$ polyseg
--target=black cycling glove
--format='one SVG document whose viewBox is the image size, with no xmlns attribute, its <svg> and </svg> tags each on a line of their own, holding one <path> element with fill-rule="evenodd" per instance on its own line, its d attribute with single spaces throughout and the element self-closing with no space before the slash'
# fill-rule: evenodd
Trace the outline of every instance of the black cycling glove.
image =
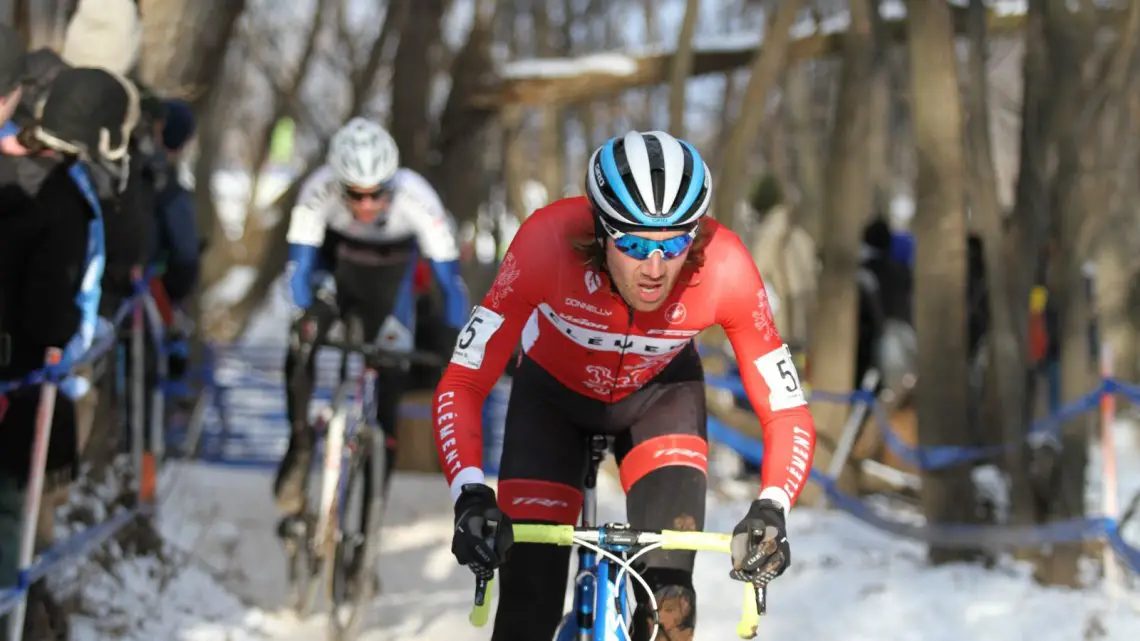
<svg viewBox="0 0 1140 641">
<path fill-rule="evenodd" d="M 790 564 L 790 550 L 786 534 L 784 509 L 776 502 L 768 499 L 757 499 L 752 502 L 748 513 L 734 528 L 730 546 L 733 568 L 729 575 L 732 579 L 763 585 L 782 574 Z"/>
<path fill-rule="evenodd" d="M 498 507 L 494 491 L 482 483 L 465 484 L 455 506 L 455 527 L 452 544 L 452 551 L 459 564 L 467 566 L 479 578 L 487 580 L 493 576 L 494 570 L 506 562 L 513 542 L 513 533 L 510 520 Z"/>
</svg>

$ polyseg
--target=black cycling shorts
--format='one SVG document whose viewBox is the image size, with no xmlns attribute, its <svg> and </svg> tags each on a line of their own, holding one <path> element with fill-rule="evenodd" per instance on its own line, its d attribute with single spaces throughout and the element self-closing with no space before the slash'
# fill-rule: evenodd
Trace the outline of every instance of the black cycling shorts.
<svg viewBox="0 0 1140 641">
<path fill-rule="evenodd" d="M 651 381 L 631 395 L 613 404 L 584 396 L 566 388 L 539 365 L 524 355 L 513 378 L 506 422 L 499 483 L 499 502 L 504 512 L 516 520 L 576 524 L 582 505 L 584 474 L 588 461 L 588 436 L 594 434 L 614 435 L 614 451 L 619 467 L 621 484 L 627 493 L 654 471 L 665 467 L 680 466 L 701 471 L 700 506 L 690 506 L 671 516 L 685 523 L 636 523 L 637 513 L 672 513 L 675 506 L 629 505 L 630 521 L 635 527 L 700 527 L 692 522 L 703 509 L 708 450 L 703 371 L 697 351 L 691 344 Z M 672 497 L 651 498 L 668 502 L 681 496 L 675 487 Z"/>
<path fill-rule="evenodd" d="M 500 507 L 517 522 L 575 524 L 582 506 L 584 474 L 588 461 L 588 435 L 612 435 L 626 500 L 626 519 L 635 530 L 701 530 L 704 526 L 707 474 L 706 414 L 702 365 L 694 347 L 690 345 L 644 387 L 616 403 L 608 403 L 571 392 L 533 361 L 523 356 L 513 379 L 498 486 Z M 552 638 L 562 616 L 570 562 L 570 548 L 516 543 L 500 573 L 500 599 L 491 641 L 526 641 Z M 696 596 L 691 583 L 695 552 L 655 550 L 640 558 L 641 572 L 657 599 L 665 634 L 657 638 L 690 639 L 696 618 Z M 635 584 L 634 593 L 638 603 L 632 640 L 647 641 L 651 627 L 646 594 Z"/>
</svg>

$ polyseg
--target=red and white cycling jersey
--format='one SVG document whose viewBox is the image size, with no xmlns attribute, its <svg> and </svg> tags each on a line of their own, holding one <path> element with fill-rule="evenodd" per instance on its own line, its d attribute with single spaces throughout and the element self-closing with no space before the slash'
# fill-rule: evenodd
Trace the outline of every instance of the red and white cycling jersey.
<svg viewBox="0 0 1140 641">
<path fill-rule="evenodd" d="M 589 269 L 573 246 L 574 240 L 591 237 L 594 229 L 589 202 L 582 197 L 561 200 L 535 212 L 520 228 L 504 258 L 494 284 L 461 332 L 451 361 L 437 389 L 433 413 L 436 441 L 444 471 L 455 496 L 460 484 L 481 481 L 482 438 L 481 411 L 487 394 L 501 375 L 519 340 L 528 356 L 568 388 L 587 397 L 615 403 L 652 380 L 699 332 L 713 325 L 722 325 L 735 352 L 746 392 L 762 424 L 765 446 L 762 493 L 790 507 L 806 482 L 814 449 L 815 429 L 790 352 L 780 338 L 769 307 L 766 290 L 752 258 L 736 234 L 711 219 L 705 222 L 712 232 L 702 268 L 686 267 L 668 298 L 655 312 L 634 312 L 614 290 L 606 274 Z"/>
</svg>

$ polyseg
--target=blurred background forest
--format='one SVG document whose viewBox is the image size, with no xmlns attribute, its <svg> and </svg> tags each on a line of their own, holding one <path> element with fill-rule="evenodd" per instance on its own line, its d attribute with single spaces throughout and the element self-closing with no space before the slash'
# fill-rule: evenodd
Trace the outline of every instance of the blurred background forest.
<svg viewBox="0 0 1140 641">
<path fill-rule="evenodd" d="M 1043 403 L 1042 380 L 1059 381 L 1058 401 L 1074 399 L 1095 386 L 1107 353 L 1117 379 L 1138 380 L 1140 228 L 1135 204 L 1140 196 L 1140 86 L 1137 67 L 1140 3 L 1123 1 L 737 0 L 139 0 L 145 29 L 140 75 L 159 94 L 192 100 L 202 124 L 184 179 L 195 186 L 200 230 L 208 240 L 196 311 L 202 338 L 237 341 L 272 297 L 285 261 L 288 214 L 302 180 L 322 162 L 329 135 L 350 117 L 361 113 L 386 123 L 400 146 L 402 162 L 430 179 L 464 231 L 467 285 L 479 297 L 494 277 L 495 261 L 520 219 L 552 199 L 581 193 L 586 156 L 595 145 L 629 129 L 664 129 L 690 140 L 705 154 L 714 172 L 716 217 L 745 236 L 779 305 L 777 320 L 786 340 L 801 352 L 813 389 L 850 391 L 875 366 L 891 415 L 925 447 L 1025 443 L 1027 427 Z M 1008 499 L 1001 510 L 977 510 L 976 464 L 921 470 L 920 504 L 932 523 L 1027 524 L 1084 515 L 1088 444 L 1096 437 L 1093 420 L 1072 420 L 1047 447 L 1016 446 L 984 463 L 1000 469 Z M 0 1 L 34 48 L 58 42 L 75 3 L 67 0 Z M 876 272 L 866 253 L 873 221 L 915 241 L 916 257 L 900 283 Z M 828 470 L 847 419 L 847 406 L 815 404 L 821 437 L 815 465 Z M 1081 546 L 1070 544 L 1039 559 L 1039 579 L 1075 585 Z M 892 327 L 863 358 L 868 305 Z M 740 429 L 755 432 L 731 402 L 710 391 L 711 408 Z M 877 481 L 850 463 L 841 479 L 845 489 L 869 491 Z M 1036 319 L 1048 326 L 1045 353 L 1034 354 Z M 952 560 L 974 552 L 935 548 L 933 560 Z M 882 443 L 862 442 L 857 452 L 882 458 Z M 866 272 L 878 277 L 879 299 L 864 287 Z"/>
</svg>

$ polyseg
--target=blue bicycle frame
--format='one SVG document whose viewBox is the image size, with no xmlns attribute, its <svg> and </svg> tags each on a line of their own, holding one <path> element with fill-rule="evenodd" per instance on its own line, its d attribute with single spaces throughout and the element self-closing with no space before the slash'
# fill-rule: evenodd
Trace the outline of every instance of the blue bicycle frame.
<svg viewBox="0 0 1140 641">
<path fill-rule="evenodd" d="M 556 636 L 556 641 L 629 641 L 618 622 L 618 616 L 625 617 L 628 610 L 628 591 L 624 581 L 619 585 L 614 583 L 618 573 L 613 562 L 604 557 L 599 560 L 594 551 L 579 548 L 579 568 L 576 584 L 573 611 L 565 616 Z M 616 553 L 622 551 L 611 547 L 608 551 Z M 625 622 L 627 630 L 631 623 L 628 617 Z"/>
<path fill-rule="evenodd" d="M 610 559 L 584 547 L 578 547 L 578 562 L 572 611 L 565 616 L 555 635 L 555 641 L 629 641 L 619 622 L 619 617 L 625 618 L 625 630 L 632 625 L 628 615 L 630 602 L 625 576 L 617 583 L 621 568 Z M 584 486 L 584 497 L 581 523 L 582 527 L 595 527 L 597 507 L 595 489 L 598 467 L 606 454 L 607 438 L 595 435 L 590 438 L 590 465 L 587 470 Z M 627 551 L 626 547 L 600 542 L 599 547 L 618 556 Z"/>
</svg>

